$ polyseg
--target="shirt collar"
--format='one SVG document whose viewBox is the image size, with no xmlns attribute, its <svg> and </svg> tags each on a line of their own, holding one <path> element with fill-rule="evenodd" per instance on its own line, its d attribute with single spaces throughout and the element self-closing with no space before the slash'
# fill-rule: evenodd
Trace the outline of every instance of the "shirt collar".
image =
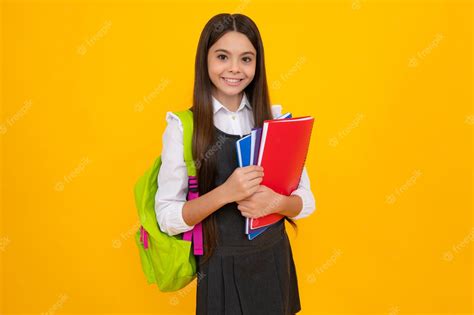
<svg viewBox="0 0 474 315">
<path fill-rule="evenodd" d="M 229 112 L 231 112 L 221 103 L 213 96 L 212 95 L 213 114 L 214 114 L 218 111 L 223 108 L 225 110 Z M 240 111 L 246 106 L 250 109 L 252 108 L 248 99 L 245 92 L 244 91 L 243 96 L 241 102 L 236 112 Z"/>
</svg>

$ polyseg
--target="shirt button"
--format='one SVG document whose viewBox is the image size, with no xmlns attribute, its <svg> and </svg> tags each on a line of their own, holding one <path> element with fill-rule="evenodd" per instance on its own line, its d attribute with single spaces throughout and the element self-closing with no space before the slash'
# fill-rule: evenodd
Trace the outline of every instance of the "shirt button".
<svg viewBox="0 0 474 315">
<path fill-rule="evenodd" d="M 232 116 L 232 119 L 235 120 L 235 116 Z"/>
</svg>

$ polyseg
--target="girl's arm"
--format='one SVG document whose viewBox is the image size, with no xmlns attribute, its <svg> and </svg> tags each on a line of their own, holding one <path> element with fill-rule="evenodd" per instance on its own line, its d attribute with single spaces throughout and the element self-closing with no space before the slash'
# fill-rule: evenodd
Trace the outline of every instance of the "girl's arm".
<svg viewBox="0 0 474 315">
<path fill-rule="evenodd" d="M 214 189 L 203 195 L 195 199 L 186 202 L 183 207 L 182 212 L 183 219 L 187 225 L 194 225 L 200 222 L 208 216 L 229 202 L 222 184 Z"/>
<path fill-rule="evenodd" d="M 301 213 L 303 206 L 302 198 L 300 196 L 294 195 L 290 195 L 292 196 L 284 196 L 280 204 L 280 209 L 282 210 L 276 211 L 280 214 L 289 217 L 293 219 L 299 215 Z"/>
<path fill-rule="evenodd" d="M 190 224 L 195 224 L 201 221 L 224 205 L 228 203 L 239 201 L 252 195 L 258 188 L 263 179 L 263 170 L 262 166 L 252 165 L 245 167 L 240 167 L 236 168 L 226 181 L 222 184 L 209 192 L 195 199 L 186 202 L 183 208 L 183 219 Z"/>
<path fill-rule="evenodd" d="M 166 117 L 167 125 L 164 131 L 162 139 L 163 146 L 161 154 L 162 164 L 158 176 L 158 190 L 155 197 L 155 211 L 160 230 L 170 235 L 176 235 L 191 230 L 194 226 L 187 225 L 182 216 L 182 210 L 186 200 L 188 185 L 188 177 L 186 165 L 184 161 L 183 128 L 180 120 L 178 116 L 171 112 L 167 112 Z"/>
<path fill-rule="evenodd" d="M 291 193 L 291 194 L 285 202 L 283 202 L 287 204 L 285 205 L 290 207 L 286 209 L 294 209 L 296 204 L 299 210 L 295 211 L 282 211 L 279 213 L 285 215 L 294 220 L 300 219 L 306 217 L 310 215 L 314 212 L 316 208 L 315 199 L 310 186 L 310 181 L 309 177 L 307 173 L 306 166 L 304 166 L 302 174 L 298 188 Z M 301 203 L 297 200 L 301 198 Z"/>
</svg>

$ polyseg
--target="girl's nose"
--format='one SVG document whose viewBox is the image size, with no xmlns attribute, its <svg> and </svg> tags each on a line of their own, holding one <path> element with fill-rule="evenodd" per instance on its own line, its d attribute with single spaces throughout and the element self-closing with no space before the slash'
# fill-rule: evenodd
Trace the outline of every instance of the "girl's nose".
<svg viewBox="0 0 474 315">
<path fill-rule="evenodd" d="M 230 67 L 229 71 L 235 73 L 239 73 L 240 71 L 238 62 L 234 61 L 233 63 L 232 61 L 231 68 Z"/>
</svg>

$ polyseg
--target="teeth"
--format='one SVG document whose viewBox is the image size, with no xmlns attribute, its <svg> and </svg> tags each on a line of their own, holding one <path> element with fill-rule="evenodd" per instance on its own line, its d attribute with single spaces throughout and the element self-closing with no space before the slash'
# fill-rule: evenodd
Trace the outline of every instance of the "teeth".
<svg viewBox="0 0 474 315">
<path fill-rule="evenodd" d="M 225 81 L 232 83 L 236 83 L 242 81 L 239 79 L 230 79 L 224 78 Z"/>
</svg>

